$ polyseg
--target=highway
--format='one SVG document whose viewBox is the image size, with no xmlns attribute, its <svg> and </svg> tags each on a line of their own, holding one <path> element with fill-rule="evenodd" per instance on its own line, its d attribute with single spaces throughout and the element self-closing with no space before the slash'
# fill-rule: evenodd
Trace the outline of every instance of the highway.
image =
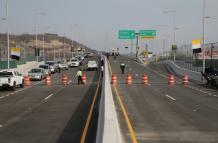
<svg viewBox="0 0 218 143">
<path fill-rule="evenodd" d="M 69 68 L 69 70 L 52 75 L 52 85 L 46 86 L 43 81 L 35 81 L 30 84 L 32 85 L 21 89 L 17 88 L 15 92 L 2 90 L 0 92 L 0 143 L 65 143 L 80 142 L 82 139 L 87 142 L 94 142 L 95 139 L 97 111 L 96 105 L 99 99 L 99 95 L 101 91 L 101 80 L 99 71 L 85 71 L 87 78 L 87 85 L 77 85 L 76 72 L 78 68 Z M 69 84 L 65 86 L 61 84 L 61 75 L 65 73 L 69 78 Z M 90 59 L 100 60 L 99 57 L 94 57 Z M 85 65 L 90 58 L 83 62 Z M 87 119 L 89 115 L 91 118 Z"/>
<path fill-rule="evenodd" d="M 113 85 L 113 94 L 118 115 L 119 122 L 124 140 L 128 143 L 203 143 L 218 143 L 218 90 L 213 88 L 209 88 L 197 83 L 192 82 L 189 86 L 185 87 L 181 84 L 181 77 L 176 76 L 176 84 L 171 86 L 167 84 L 167 78 L 170 71 L 165 65 L 159 64 L 155 64 L 144 67 L 135 61 L 121 56 L 118 56 L 115 60 L 110 56 L 111 73 L 117 75 L 118 83 Z M 127 85 L 125 80 L 126 74 L 131 74 L 133 77 L 133 84 Z M 143 74 L 148 74 L 149 84 L 147 85 L 141 84 Z M 126 64 L 125 73 L 123 76 L 122 74 L 119 66 L 122 61 Z"/>
</svg>

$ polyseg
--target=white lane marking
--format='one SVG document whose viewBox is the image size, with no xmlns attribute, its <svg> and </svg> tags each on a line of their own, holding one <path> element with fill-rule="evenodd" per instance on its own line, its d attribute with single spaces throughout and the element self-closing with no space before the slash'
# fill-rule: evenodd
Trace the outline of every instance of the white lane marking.
<svg viewBox="0 0 218 143">
<path fill-rule="evenodd" d="M 1 96 L 0 99 L 2 99 L 6 97 L 7 96 Z"/>
<path fill-rule="evenodd" d="M 165 96 L 174 101 L 176 101 L 176 99 L 168 95 L 165 95 Z"/>
<path fill-rule="evenodd" d="M 71 81 L 68 81 L 68 85 L 69 84 L 73 81 L 69 80 Z"/>
<path fill-rule="evenodd" d="M 43 82 L 44 81 L 40 81 L 40 82 L 35 83 L 32 85 L 37 85 Z"/>
<path fill-rule="evenodd" d="M 4 126 L 0 124 L 0 128 L 2 128 Z"/>
<path fill-rule="evenodd" d="M 218 95 L 213 95 L 214 97 L 218 97 Z"/>
<path fill-rule="evenodd" d="M 136 72 L 135 76 L 138 77 L 139 76 Z"/>
<path fill-rule="evenodd" d="M 46 100 L 53 96 L 53 94 L 51 94 L 45 98 L 43 99 Z"/>
<path fill-rule="evenodd" d="M 2 99 L 11 95 L 13 95 L 19 92 L 23 91 L 32 87 L 33 86 L 28 86 L 30 87 L 26 87 L 22 89 L 16 91 L 5 95 L 0 97 L 0 99 Z"/>
</svg>

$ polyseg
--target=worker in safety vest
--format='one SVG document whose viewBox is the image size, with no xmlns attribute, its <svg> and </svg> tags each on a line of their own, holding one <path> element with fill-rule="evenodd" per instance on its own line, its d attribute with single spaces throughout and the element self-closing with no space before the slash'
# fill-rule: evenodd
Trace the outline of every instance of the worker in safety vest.
<svg viewBox="0 0 218 143">
<path fill-rule="evenodd" d="M 124 74 L 125 66 L 126 65 L 122 62 L 120 65 L 121 70 L 122 74 Z"/>
<path fill-rule="evenodd" d="M 77 72 L 76 77 L 77 75 L 78 81 L 78 86 L 80 83 L 83 84 L 82 79 L 82 70 L 80 68 Z"/>
</svg>

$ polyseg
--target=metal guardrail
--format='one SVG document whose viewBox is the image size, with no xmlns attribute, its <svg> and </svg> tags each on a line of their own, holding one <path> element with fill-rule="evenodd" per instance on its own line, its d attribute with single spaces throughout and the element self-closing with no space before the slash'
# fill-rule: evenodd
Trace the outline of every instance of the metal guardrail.
<svg viewBox="0 0 218 143">
<path fill-rule="evenodd" d="M 186 74 L 190 77 L 189 78 L 195 81 L 202 82 L 201 79 L 201 73 L 199 72 L 194 71 L 187 69 L 181 67 L 177 65 L 172 61 L 167 60 L 165 61 L 160 61 L 159 63 L 167 64 L 175 73 L 181 76 L 184 76 L 182 75 Z"/>
<path fill-rule="evenodd" d="M 110 77 L 107 61 L 108 60 L 104 57 L 105 62 L 104 67 L 104 74 L 102 88 L 100 103 L 99 116 L 98 121 L 97 134 L 96 139 L 96 143 L 123 143 L 119 124 L 117 116 L 113 99 L 110 81 Z"/>
</svg>

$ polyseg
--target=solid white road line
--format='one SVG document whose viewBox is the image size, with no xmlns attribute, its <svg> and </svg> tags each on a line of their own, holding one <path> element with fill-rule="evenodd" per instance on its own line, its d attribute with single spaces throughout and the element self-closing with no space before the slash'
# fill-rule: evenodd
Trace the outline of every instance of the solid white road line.
<svg viewBox="0 0 218 143">
<path fill-rule="evenodd" d="M 51 94 L 45 98 L 43 99 L 46 100 L 53 96 L 53 94 Z"/>
<path fill-rule="evenodd" d="M 165 95 L 165 96 L 174 101 L 176 101 L 176 99 L 168 95 Z"/>
</svg>

